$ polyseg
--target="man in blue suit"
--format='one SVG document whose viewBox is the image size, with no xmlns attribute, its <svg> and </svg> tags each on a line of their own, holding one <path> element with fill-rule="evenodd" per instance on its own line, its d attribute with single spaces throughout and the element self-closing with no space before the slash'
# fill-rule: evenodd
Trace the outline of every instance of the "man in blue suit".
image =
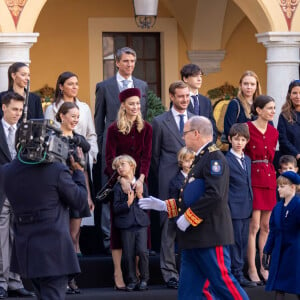
<svg viewBox="0 0 300 300">
<path fill-rule="evenodd" d="M 176 81 L 170 85 L 169 90 L 170 99 L 173 105 L 170 110 L 154 118 L 152 122 L 153 131 L 152 148 L 152 157 L 149 182 L 152 195 L 156 195 L 162 199 L 168 199 L 170 183 L 178 171 L 178 165 L 177 154 L 180 149 L 186 145 L 182 137 L 184 123 L 193 115 L 186 110 L 190 102 L 188 85 L 181 81 Z M 174 247 L 176 232 L 176 224 L 174 220 L 169 220 L 166 213 L 162 212 L 160 216 L 161 234 L 160 265 L 163 277 L 168 288 L 178 288 L 178 272 L 176 266 Z"/>
<path fill-rule="evenodd" d="M 134 70 L 137 57 L 135 51 L 127 46 L 117 50 L 115 56 L 118 72 L 114 76 L 96 84 L 96 90 L 95 113 L 94 118 L 99 152 L 96 166 L 94 168 L 94 181 L 96 184 L 95 189 L 98 190 L 108 181 L 104 174 L 105 164 L 105 150 L 107 130 L 110 125 L 116 120 L 117 114 L 120 107 L 119 94 L 122 90 L 129 88 L 139 88 L 141 92 L 141 96 L 140 100 L 141 104 L 141 112 L 144 120 L 146 116 L 147 106 L 147 95 L 148 87 L 147 83 L 132 76 Z M 101 223 L 101 227 L 104 238 L 104 247 L 108 250 L 110 246 L 110 213 L 109 204 L 102 204 Z"/>
<path fill-rule="evenodd" d="M 252 212 L 253 197 L 251 183 L 251 161 L 248 156 L 244 155 L 243 151 L 250 137 L 248 126 L 244 123 L 236 123 L 230 128 L 228 139 L 232 145 L 231 149 L 227 152 L 226 157 L 229 167 L 230 172 L 229 183 L 229 191 L 228 200 L 230 209 L 234 232 L 235 243 L 230 246 L 231 266 L 232 273 L 243 287 L 255 287 L 257 283 L 250 281 L 244 277 L 243 270 L 244 266 L 244 262 L 247 252 L 249 229 L 249 223 Z"/>
<path fill-rule="evenodd" d="M 16 159 L 2 167 L 0 174 L 0 178 L 3 183 L 3 187 L 12 207 L 14 215 L 14 246 L 12 254 L 11 270 L 19 273 L 22 277 L 31 279 L 34 288 L 39 299 L 64 299 L 69 275 L 81 272 L 69 230 L 69 207 L 82 211 L 88 209 L 87 192 L 83 167 L 72 158 L 70 168 L 60 162 L 36 164 L 21 155 L 22 160 Z M 26 144 L 22 150 L 26 149 Z"/>
<path fill-rule="evenodd" d="M 198 65 L 192 64 L 188 64 L 183 66 L 180 72 L 181 74 L 181 79 L 188 85 L 190 92 L 190 103 L 188 109 L 192 114 L 207 117 L 212 122 L 213 130 L 213 140 L 216 141 L 217 137 L 217 130 L 216 123 L 213 116 L 213 112 L 212 105 L 210 99 L 204 96 L 199 93 L 199 89 L 201 88 L 202 84 L 203 71 Z"/>
</svg>

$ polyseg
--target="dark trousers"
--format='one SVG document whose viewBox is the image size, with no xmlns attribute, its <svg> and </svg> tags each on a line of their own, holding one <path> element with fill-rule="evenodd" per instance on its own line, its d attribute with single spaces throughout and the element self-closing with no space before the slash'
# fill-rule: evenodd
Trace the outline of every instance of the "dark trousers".
<svg viewBox="0 0 300 300">
<path fill-rule="evenodd" d="M 127 278 L 129 283 L 137 283 L 138 281 L 136 274 L 136 256 L 139 256 L 139 267 L 141 280 L 145 280 L 147 282 L 149 279 L 149 256 L 147 248 L 147 227 L 141 227 L 135 230 L 122 229 L 121 233 L 123 249 L 123 256 L 124 260 L 127 270 Z"/>
<path fill-rule="evenodd" d="M 68 281 L 68 277 L 67 275 L 63 275 L 61 276 L 57 276 L 45 277 L 35 278 L 31 279 L 36 295 L 38 300 L 64 300 L 66 296 L 66 289 Z"/>
<path fill-rule="evenodd" d="M 243 270 L 245 259 L 247 252 L 248 239 L 249 231 L 249 219 L 233 219 L 232 222 L 233 223 L 234 235 L 235 243 L 232 245 L 230 245 L 230 249 L 231 265 L 232 274 L 239 280 L 244 276 L 243 274 Z"/>
<path fill-rule="evenodd" d="M 177 229 L 177 225 L 175 219 L 168 219 L 167 213 L 161 211 L 160 215 L 161 231 L 161 237 L 160 260 L 160 266 L 164 281 L 167 282 L 172 278 L 178 279 L 179 277 L 176 264 L 175 247 L 176 233 Z"/>
<path fill-rule="evenodd" d="M 181 253 L 181 263 L 179 285 L 178 296 L 178 300 L 198 300 L 202 299 L 202 291 L 205 283 L 208 279 L 213 290 L 217 297 L 223 300 L 244 300 L 249 299 L 245 291 L 241 287 L 230 271 L 230 257 L 228 247 L 220 246 L 216 246 L 218 247 L 190 249 L 184 249 Z"/>
</svg>

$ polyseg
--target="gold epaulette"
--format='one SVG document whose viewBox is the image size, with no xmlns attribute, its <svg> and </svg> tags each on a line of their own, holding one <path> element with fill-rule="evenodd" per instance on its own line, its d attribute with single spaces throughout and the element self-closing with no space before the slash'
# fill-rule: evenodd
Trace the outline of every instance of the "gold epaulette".
<svg viewBox="0 0 300 300">
<path fill-rule="evenodd" d="M 185 217 L 191 225 L 195 227 L 196 226 L 200 224 L 200 223 L 204 220 L 200 218 L 196 215 L 194 213 L 191 209 L 192 208 L 188 208 L 185 213 L 184 212 Z"/>
<path fill-rule="evenodd" d="M 173 218 L 177 216 L 178 216 L 178 212 L 177 209 L 176 200 L 174 199 L 169 199 L 165 201 L 167 207 L 168 217 L 169 218 Z"/>
<path fill-rule="evenodd" d="M 219 151 L 220 149 L 215 145 L 217 144 L 214 144 L 210 146 L 209 145 L 208 150 L 210 153 L 215 151 Z"/>
</svg>

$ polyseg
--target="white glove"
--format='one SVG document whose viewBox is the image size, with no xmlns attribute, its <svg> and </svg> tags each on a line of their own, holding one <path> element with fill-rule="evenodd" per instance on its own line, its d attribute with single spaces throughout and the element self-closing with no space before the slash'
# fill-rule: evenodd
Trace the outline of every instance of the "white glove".
<svg viewBox="0 0 300 300">
<path fill-rule="evenodd" d="M 151 196 L 148 198 L 143 198 L 139 199 L 138 205 L 139 203 L 140 208 L 145 209 L 151 209 L 159 211 L 167 211 L 167 207 L 165 201 L 159 199 Z"/>
<path fill-rule="evenodd" d="M 187 228 L 191 225 L 185 217 L 184 215 L 181 215 L 176 222 L 177 223 L 177 227 L 182 231 L 185 232 Z"/>
</svg>

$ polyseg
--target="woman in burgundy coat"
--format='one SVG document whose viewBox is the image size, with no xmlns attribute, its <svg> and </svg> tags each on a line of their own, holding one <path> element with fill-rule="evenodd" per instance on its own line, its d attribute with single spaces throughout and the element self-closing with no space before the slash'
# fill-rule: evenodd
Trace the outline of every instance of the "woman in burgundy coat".
<svg viewBox="0 0 300 300">
<path fill-rule="evenodd" d="M 135 176 L 137 179 L 135 186 L 136 193 L 139 198 L 143 193 L 143 184 L 147 179 L 151 161 L 152 141 L 152 128 L 150 124 L 143 120 L 140 109 L 140 100 L 141 94 L 139 88 L 130 88 L 123 91 L 119 94 L 119 97 L 121 104 L 117 117 L 117 121 L 111 124 L 108 129 L 105 155 L 106 165 L 105 172 L 109 179 L 113 175 L 112 163 L 114 158 L 120 155 L 125 154 L 132 156 L 135 160 L 137 164 L 136 172 Z M 114 217 L 112 213 L 111 224 L 111 247 L 114 266 L 114 272 L 115 288 L 121 290 L 125 289 L 125 284 L 123 278 L 121 267 L 122 247 L 120 234 L 114 225 Z M 131 187 L 126 187 L 126 182 L 121 182 L 124 189 Z"/>
<path fill-rule="evenodd" d="M 259 285 L 263 284 L 261 283 L 255 264 L 256 244 L 256 235 L 260 229 L 258 245 L 261 262 L 263 252 L 263 248 L 266 242 L 269 230 L 269 223 L 271 212 L 276 203 L 276 173 L 273 163 L 278 137 L 278 132 L 269 122 L 273 120 L 275 113 L 275 102 L 273 98 L 263 95 L 256 97 L 252 107 L 252 113 L 258 118 L 254 121 L 247 122 L 250 134 L 250 139 L 245 149 L 245 153 L 251 158 L 251 175 L 253 194 L 253 211 L 249 229 L 248 248 L 248 273 L 250 280 L 255 282 Z M 261 264 L 260 273 L 265 282 L 268 277 L 268 271 L 263 268 Z"/>
</svg>

